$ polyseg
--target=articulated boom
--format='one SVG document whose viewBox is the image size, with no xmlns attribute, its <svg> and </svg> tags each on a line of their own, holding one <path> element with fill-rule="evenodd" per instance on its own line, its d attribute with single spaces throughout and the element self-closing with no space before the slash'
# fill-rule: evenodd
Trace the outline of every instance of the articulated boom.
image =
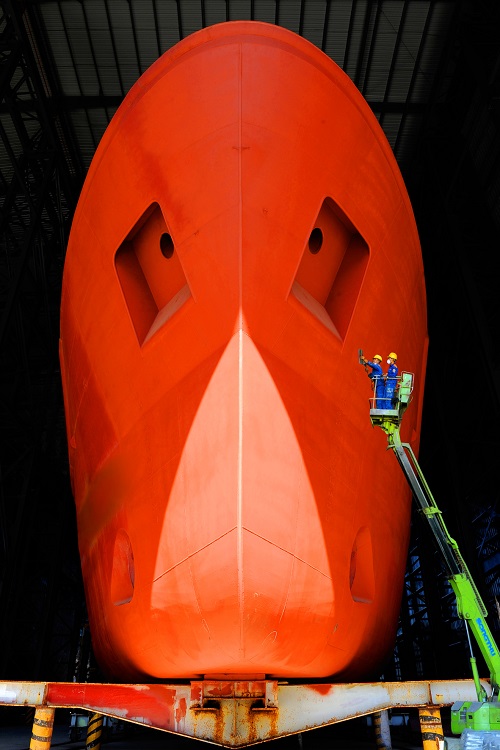
<svg viewBox="0 0 500 750">
<path fill-rule="evenodd" d="M 402 417 L 411 399 L 414 376 L 410 373 L 402 373 L 397 402 L 393 409 L 377 409 L 376 399 L 371 401 L 370 417 L 373 425 L 379 427 L 387 434 L 389 447 L 393 450 L 421 511 L 426 518 L 445 563 L 449 582 L 456 596 L 458 613 L 473 634 L 490 672 L 492 693 L 489 699 L 480 682 L 475 658 L 471 655 L 470 661 L 477 695 L 477 702 L 457 702 L 452 707 L 452 731 L 458 734 L 465 730 L 500 731 L 500 705 L 499 701 L 500 669 L 500 655 L 492 634 L 486 622 L 487 611 L 456 542 L 449 534 L 440 511 L 433 497 L 410 445 L 401 441 L 399 432 Z"/>
</svg>

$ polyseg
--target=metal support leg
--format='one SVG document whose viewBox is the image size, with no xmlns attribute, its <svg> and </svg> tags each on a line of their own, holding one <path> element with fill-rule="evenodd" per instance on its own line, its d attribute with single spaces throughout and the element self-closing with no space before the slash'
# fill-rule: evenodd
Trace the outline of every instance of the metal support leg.
<svg viewBox="0 0 500 750">
<path fill-rule="evenodd" d="M 52 738 L 55 710 L 54 708 L 36 708 L 30 744 L 30 750 L 46 750 L 50 747 Z"/>
<path fill-rule="evenodd" d="M 444 738 L 441 720 L 440 709 L 435 707 L 426 707 L 424 708 L 419 708 L 419 713 L 420 725 L 424 750 L 443 750 L 444 746 Z"/>
<path fill-rule="evenodd" d="M 89 719 L 86 742 L 86 750 L 100 750 L 101 745 L 103 722 L 103 715 L 98 713 L 92 713 Z"/>
<path fill-rule="evenodd" d="M 373 715 L 376 743 L 378 750 L 392 750 L 392 746 L 388 710 L 376 712 Z"/>
</svg>

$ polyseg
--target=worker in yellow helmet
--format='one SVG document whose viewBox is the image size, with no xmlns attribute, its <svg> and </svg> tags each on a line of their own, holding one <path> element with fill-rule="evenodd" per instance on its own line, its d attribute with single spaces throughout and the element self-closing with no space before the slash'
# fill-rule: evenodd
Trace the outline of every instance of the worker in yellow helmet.
<svg viewBox="0 0 500 750">
<path fill-rule="evenodd" d="M 389 353 L 387 358 L 388 370 L 385 376 L 385 394 L 384 392 L 385 403 L 384 408 L 389 409 L 395 408 L 396 392 L 398 372 L 398 368 L 396 364 L 397 358 L 397 354 L 393 351 Z"/>
<path fill-rule="evenodd" d="M 381 364 L 382 362 L 382 358 L 379 354 L 375 354 L 372 361 L 368 361 L 364 356 L 360 355 L 360 363 L 364 365 L 369 378 L 372 380 L 375 393 L 376 404 L 375 408 L 382 408 L 381 402 L 383 401 L 385 393 L 385 383 L 384 376 Z M 367 367 L 371 367 L 371 372 L 368 372 Z"/>
</svg>

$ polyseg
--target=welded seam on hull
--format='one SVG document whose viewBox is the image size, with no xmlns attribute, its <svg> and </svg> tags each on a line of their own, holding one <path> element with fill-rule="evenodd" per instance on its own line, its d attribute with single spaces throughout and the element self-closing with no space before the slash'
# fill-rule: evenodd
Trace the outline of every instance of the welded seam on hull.
<svg viewBox="0 0 500 750">
<path fill-rule="evenodd" d="M 242 348 L 243 338 L 243 332 L 241 328 L 238 333 L 238 427 L 238 480 L 237 521 L 237 554 L 238 576 L 238 599 L 240 619 L 240 644 L 239 648 L 241 656 L 243 653 L 243 618 L 242 614 L 244 605 L 243 556 L 242 523 L 242 469 L 243 447 L 243 364 L 243 352 Z"/>
<path fill-rule="evenodd" d="M 307 561 L 283 547 L 271 541 L 265 537 L 245 527 L 241 523 L 241 537 L 245 532 L 254 536 L 282 551 L 304 565 L 330 580 L 333 580 L 332 577 Z M 153 583 L 158 581 L 170 572 L 194 557 L 200 552 L 206 549 L 219 541 L 239 528 L 235 526 L 225 532 L 204 545 L 198 548 L 170 567 L 153 579 Z"/>
<path fill-rule="evenodd" d="M 240 43 L 239 48 L 239 72 L 238 81 L 239 113 L 238 144 L 238 188 L 239 192 L 238 267 L 239 302 L 238 315 L 238 450 L 237 527 L 237 554 L 238 576 L 238 602 L 240 621 L 239 626 L 240 630 L 239 649 L 241 659 L 244 649 L 244 626 L 243 619 L 244 597 L 243 562 L 242 517 L 242 471 L 243 449 L 243 330 L 242 303 L 242 173 L 242 47 Z"/>
<path fill-rule="evenodd" d="M 171 571 L 188 561 L 194 557 L 200 552 L 214 544 L 222 539 L 229 534 L 236 530 L 236 526 L 228 530 L 222 534 L 220 536 L 216 537 L 206 544 L 198 548 L 188 555 L 187 555 L 176 563 L 168 568 L 163 572 L 155 578 L 153 580 L 153 584 L 159 580 Z"/>
<path fill-rule="evenodd" d="M 326 573 L 289 550 L 271 541 L 267 538 L 249 529 L 245 528 L 243 530 L 252 535 L 258 538 L 271 545 L 277 549 L 285 553 L 291 557 L 298 562 L 302 563 L 312 570 L 317 572 L 329 580 L 333 580 L 332 576 Z"/>
</svg>

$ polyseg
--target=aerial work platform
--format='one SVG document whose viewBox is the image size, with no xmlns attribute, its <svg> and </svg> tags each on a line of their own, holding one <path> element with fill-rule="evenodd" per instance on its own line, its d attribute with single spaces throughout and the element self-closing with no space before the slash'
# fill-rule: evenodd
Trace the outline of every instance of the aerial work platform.
<svg viewBox="0 0 500 750">
<path fill-rule="evenodd" d="M 448 581 L 456 597 L 457 613 L 464 620 L 470 651 L 470 666 L 475 685 L 476 697 L 473 701 L 458 701 L 453 704 L 451 712 L 451 729 L 454 734 L 460 734 L 464 750 L 500 750 L 500 653 L 486 621 L 487 611 L 483 601 L 455 540 L 450 536 L 441 511 L 434 498 L 410 444 L 402 442 L 399 429 L 403 415 L 410 402 L 413 388 L 413 374 L 403 371 L 392 400 L 383 399 L 383 404 L 391 409 L 379 409 L 381 399 L 370 398 L 370 418 L 373 426 L 379 426 L 387 436 L 388 448 L 392 450 L 408 483 L 419 510 L 427 521 L 443 563 Z M 480 651 L 490 672 L 491 693 L 485 693 L 482 687 L 472 646 L 471 633 Z"/>
</svg>

